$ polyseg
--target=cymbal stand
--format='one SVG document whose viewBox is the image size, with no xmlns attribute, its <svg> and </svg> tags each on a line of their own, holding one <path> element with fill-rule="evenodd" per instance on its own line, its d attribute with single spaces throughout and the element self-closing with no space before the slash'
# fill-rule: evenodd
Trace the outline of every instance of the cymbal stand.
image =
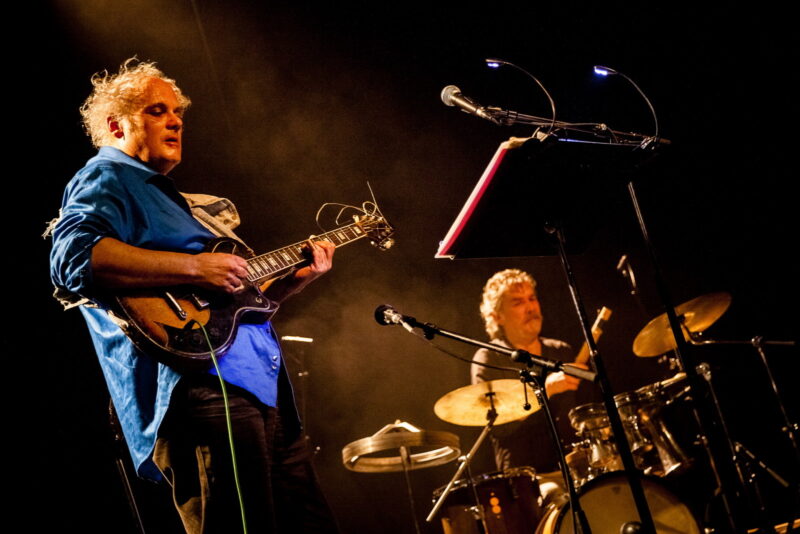
<svg viewBox="0 0 800 534">
<path fill-rule="evenodd" d="M 494 392 L 488 392 L 486 395 L 490 402 L 490 407 L 487 411 L 487 423 L 473 446 L 467 454 L 459 458 L 460 464 L 458 468 L 425 520 L 430 523 L 438 513 L 457 480 L 462 476 L 464 472 L 468 467 L 477 451 L 480 447 L 491 430 L 498 415 L 494 405 Z M 469 482 L 472 486 L 472 489 L 476 502 L 475 510 L 478 515 L 480 531 L 485 534 L 488 532 L 483 507 L 479 501 L 478 496 L 471 477 Z"/>
<path fill-rule="evenodd" d="M 409 473 L 411 461 L 410 455 L 407 447 L 400 447 L 399 451 L 402 462 L 404 477 L 409 500 L 410 509 L 414 524 L 416 534 L 421 534 L 420 526 L 415 509 L 415 502 Z"/>
<path fill-rule="evenodd" d="M 580 502 L 575 485 L 567 464 L 563 449 L 560 444 L 557 428 L 549 404 L 544 386 L 548 370 L 541 366 L 531 365 L 532 371 L 524 370 L 520 371 L 520 379 L 533 387 L 537 400 L 544 410 L 552 440 L 558 454 L 562 475 L 567 485 L 573 520 L 573 533 L 578 534 L 591 534 L 591 528 Z"/>
<path fill-rule="evenodd" d="M 757 336 L 748 341 L 730 340 L 714 340 L 704 338 L 700 332 L 689 332 L 689 342 L 693 345 L 714 345 L 718 344 L 739 345 L 749 345 L 753 346 L 759 356 L 768 377 L 774 397 L 776 401 L 783 420 L 783 426 L 781 429 L 787 436 L 791 443 L 799 466 L 800 466 L 800 446 L 798 443 L 798 425 L 790 420 L 773 374 L 765 353 L 764 345 L 792 347 L 796 345 L 794 341 L 778 341 L 764 340 L 762 336 Z"/>
<path fill-rule="evenodd" d="M 741 488 L 746 492 L 750 506 L 755 509 L 760 534 L 766 534 L 772 530 L 766 519 L 766 510 L 761 495 L 760 489 L 751 469 L 739 455 L 739 450 L 732 438 L 725 418 L 723 414 L 713 381 L 711 367 L 703 361 L 697 368 L 699 375 L 706 381 L 716 417 L 720 424 L 721 433 L 728 447 Z"/>
<path fill-rule="evenodd" d="M 590 349 L 591 360 L 597 376 L 597 384 L 600 390 L 608 416 L 613 435 L 620 455 L 640 521 L 639 532 L 646 534 L 657 534 L 650 509 L 645 497 L 644 491 L 622 423 L 614 398 L 603 361 L 599 353 L 591 331 L 590 322 L 578 290 L 577 283 L 566 253 L 565 240 L 562 229 L 554 225 L 547 225 L 545 231 L 555 236 L 559 255 L 565 275 L 567 279 L 573 303 L 579 319 L 585 341 Z"/>
<path fill-rule="evenodd" d="M 665 311 L 676 345 L 674 352 L 681 365 L 681 370 L 686 373 L 692 400 L 690 404 L 694 418 L 699 428 L 700 440 L 706 452 L 716 484 L 718 493 L 721 497 L 727 519 L 732 532 L 744 532 L 745 528 L 741 524 L 736 510 L 730 497 L 730 489 L 723 482 L 718 469 L 713 450 L 716 444 L 710 442 L 707 422 L 701 416 L 696 404 L 699 398 L 696 394 L 700 380 L 696 369 L 687 359 L 687 346 L 682 329 L 682 324 L 677 315 L 665 280 L 662 273 L 655 247 L 650 238 L 649 233 L 632 178 L 627 184 L 629 195 L 653 269 L 653 277 L 660 299 Z M 612 422 L 612 431 L 616 431 Z"/>
<path fill-rule="evenodd" d="M 783 420 L 782 430 L 787 436 L 792 446 L 798 466 L 800 466 L 800 447 L 798 443 L 798 425 L 790 420 L 770 366 L 767 359 L 764 345 L 779 346 L 796 346 L 794 341 L 776 341 L 764 340 L 762 336 L 757 336 L 748 341 L 732 340 L 716 340 L 704 338 L 700 332 L 689 332 L 689 342 L 693 345 L 750 345 L 754 347 L 768 376 L 772 391 Z M 704 379 L 708 380 L 714 402 L 734 459 L 741 480 L 739 461 L 743 461 L 748 465 L 754 464 L 763 470 L 785 488 L 789 489 L 789 483 L 755 456 L 739 442 L 732 442 L 727 432 L 710 379 L 704 375 Z M 798 481 L 794 481 L 793 487 L 795 498 L 795 509 L 800 505 L 800 492 L 798 492 Z M 793 513 L 788 521 L 787 534 L 793 533 Z M 759 504 L 759 508 L 763 507 L 758 490 L 755 487 L 755 497 Z M 745 454 L 749 459 L 742 459 L 740 452 Z M 750 478 L 754 478 L 751 473 Z"/>
</svg>

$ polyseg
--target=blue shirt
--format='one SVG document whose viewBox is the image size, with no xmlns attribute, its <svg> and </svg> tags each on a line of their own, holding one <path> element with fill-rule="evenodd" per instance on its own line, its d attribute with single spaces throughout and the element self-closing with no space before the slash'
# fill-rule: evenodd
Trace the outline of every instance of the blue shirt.
<svg viewBox="0 0 800 534">
<path fill-rule="evenodd" d="M 154 171 L 141 162 L 112 147 L 103 147 L 73 178 L 66 187 L 59 220 L 53 232 L 53 248 L 51 254 L 51 278 L 57 287 L 90 299 L 100 307 L 79 307 L 87 324 L 137 472 L 144 477 L 160 480 L 160 474 L 151 458 L 159 427 L 168 408 L 171 394 L 181 375 L 137 350 L 104 309 L 102 292 L 92 284 L 91 249 L 101 238 L 112 237 L 133 246 L 155 250 L 196 253 L 202 250 L 206 242 L 215 236 L 195 219 L 170 179 Z M 277 406 L 278 377 L 281 365 L 280 348 L 271 326 L 269 322 L 260 325 L 240 324 L 234 344 L 219 361 L 221 373 L 227 382 L 247 389 L 267 406 Z"/>
</svg>

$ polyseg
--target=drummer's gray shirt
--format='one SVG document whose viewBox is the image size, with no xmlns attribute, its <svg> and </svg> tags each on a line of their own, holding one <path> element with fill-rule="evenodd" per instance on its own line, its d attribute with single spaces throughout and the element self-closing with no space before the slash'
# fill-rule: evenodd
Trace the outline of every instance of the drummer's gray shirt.
<svg viewBox="0 0 800 534">
<path fill-rule="evenodd" d="M 523 420 L 494 427 L 491 438 L 498 470 L 503 470 L 511 467 L 532 466 L 539 472 L 555 471 L 558 467 L 558 455 L 549 433 L 544 413 L 540 410 Z M 518 379 L 519 375 L 517 370 L 503 370 L 484 367 L 478 364 L 483 363 L 498 367 L 524 369 L 524 364 L 514 362 L 507 356 L 484 349 L 479 349 L 474 355 L 471 367 L 471 383 L 500 379 Z M 567 445 L 578 440 L 567 418 L 567 411 L 578 404 L 592 401 L 593 388 L 583 385 L 577 392 L 569 391 L 554 396 L 550 402 L 562 445 Z M 572 362 L 575 355 L 569 344 L 556 339 L 540 338 L 542 349 L 540 356 L 564 362 Z M 508 347 L 508 343 L 501 339 L 495 339 L 491 342 Z"/>
</svg>

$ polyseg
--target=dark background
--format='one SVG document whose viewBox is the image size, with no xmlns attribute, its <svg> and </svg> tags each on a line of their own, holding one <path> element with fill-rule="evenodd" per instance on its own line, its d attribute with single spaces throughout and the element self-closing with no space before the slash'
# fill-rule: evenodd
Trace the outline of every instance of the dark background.
<svg viewBox="0 0 800 534">
<path fill-rule="evenodd" d="M 314 337 L 305 354 L 309 375 L 305 382 L 308 432 L 319 449 L 316 466 L 344 532 L 413 532 L 402 474 L 357 474 L 342 467 L 341 448 L 400 418 L 425 429 L 455 432 L 468 450 L 478 432 L 438 420 L 431 409 L 440 396 L 469 382 L 468 367 L 398 329 L 380 328 L 371 317 L 376 305 L 389 302 L 405 313 L 481 339 L 486 338 L 477 308 L 483 283 L 495 271 L 512 266 L 529 270 L 538 281 L 547 335 L 580 346 L 580 332 L 560 263 L 553 257 L 449 261 L 432 259 L 438 244 L 500 142 L 512 135 L 530 135 L 531 128 L 500 128 L 442 105 L 438 95 L 443 86 L 454 83 L 481 102 L 547 117 L 547 101 L 530 80 L 515 70 L 486 70 L 482 59 L 491 56 L 509 59 L 535 74 L 553 94 L 561 120 L 605 122 L 615 129 L 651 133 L 652 121 L 644 101 L 620 78 L 596 79 L 590 67 L 602 63 L 630 75 L 649 96 L 658 112 L 662 135 L 673 142 L 652 175 L 636 184 L 675 304 L 715 290 L 733 294 L 733 306 L 708 333 L 709 337 L 789 339 L 796 335 L 795 182 L 793 125 L 797 118 L 797 53 L 788 14 L 763 4 L 749 8 L 612 7 L 604 3 L 484 7 L 349 4 L 304 7 L 288 2 L 49 1 L 25 19 L 26 38 L 15 45 L 23 66 L 21 83 L 10 83 L 12 112 L 22 112 L 30 132 L 11 156 L 16 187 L 27 201 L 11 210 L 22 224 L 19 249 L 33 256 L 30 278 L 10 268 L 7 277 L 20 312 L 3 344 L 16 363 L 10 412 L 22 415 L 21 435 L 11 434 L 14 505 L 34 531 L 128 532 L 127 507 L 115 470 L 106 421 L 107 393 L 80 313 L 62 311 L 50 295 L 47 267 L 50 242 L 38 237 L 57 212 L 64 185 L 94 152 L 81 128 L 78 107 L 90 91 L 89 76 L 133 56 L 154 61 L 194 100 L 186 120 L 184 161 L 172 174 L 181 190 L 226 196 L 236 203 L 244 222 L 239 233 L 256 251 L 269 251 L 315 233 L 314 214 L 322 202 L 363 203 L 369 181 L 385 214 L 397 228 L 396 247 L 382 254 L 361 241 L 336 253 L 336 269 L 285 305 L 274 322 L 280 334 Z M 610 184 L 589 250 L 571 258 L 588 311 L 607 304 L 615 313 L 600 344 L 615 392 L 627 391 L 672 375 L 667 366 L 631 354 L 633 337 L 661 309 L 626 190 Z M 751 349 L 709 348 L 694 355 L 713 364 L 735 435 L 787 477 L 794 470 L 763 370 Z M 139 482 L 147 532 L 171 532 L 175 521 L 163 489 Z M 768 355 L 792 414 L 797 420 L 796 350 L 774 349 Z M 411 473 L 420 521 L 428 513 L 431 491 L 447 482 L 456 466 L 452 464 Z M 614 267 L 622 254 L 628 254 L 642 286 L 646 312 L 642 312 Z M 786 510 L 785 500 L 771 480 L 761 478 L 774 515 Z M 487 451 L 481 451 L 475 472 L 493 471 Z M 471 348 L 443 343 L 469 359 Z M 298 347 L 286 344 L 287 359 L 298 358 Z M 47 498 L 46 512 L 28 510 Z M 440 532 L 437 523 L 422 526 L 425 532 Z"/>
</svg>

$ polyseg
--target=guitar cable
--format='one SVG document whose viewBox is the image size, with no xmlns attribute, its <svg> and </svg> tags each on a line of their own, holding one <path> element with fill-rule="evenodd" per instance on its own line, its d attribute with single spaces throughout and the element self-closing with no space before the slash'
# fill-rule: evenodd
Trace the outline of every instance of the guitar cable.
<svg viewBox="0 0 800 534">
<path fill-rule="evenodd" d="M 211 341 L 203 324 L 195 320 L 191 321 L 198 325 L 202 331 L 209 347 L 211 358 L 218 376 L 223 397 L 227 429 L 233 469 L 234 479 L 241 515 L 243 534 L 248 534 L 243 498 L 240 483 L 234 443 L 230 411 L 228 397 L 226 388 Z"/>
</svg>

